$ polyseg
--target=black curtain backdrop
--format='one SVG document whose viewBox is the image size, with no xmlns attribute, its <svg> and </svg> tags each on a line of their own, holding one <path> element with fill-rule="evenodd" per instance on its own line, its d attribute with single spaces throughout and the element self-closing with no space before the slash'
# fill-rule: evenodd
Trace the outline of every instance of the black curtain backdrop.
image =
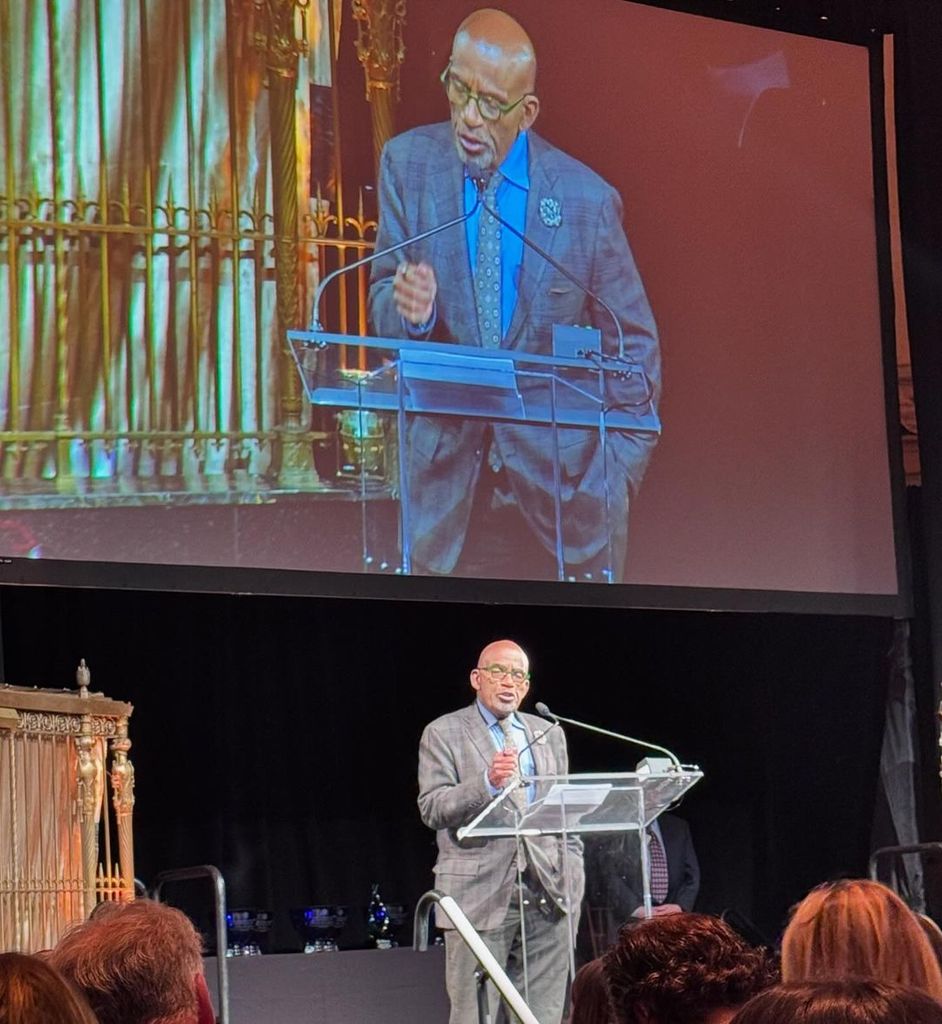
<svg viewBox="0 0 942 1024">
<path fill-rule="evenodd" d="M 901 219 L 908 318 L 923 481 L 911 518 L 917 577 L 917 596 L 922 602 L 917 615 L 917 641 L 925 655 L 922 691 L 927 704 L 937 705 L 942 674 L 942 189 L 942 99 L 942 6 L 929 0 L 911 0 L 901 5 L 905 13 L 896 23 L 897 117 Z M 926 822 L 928 838 L 937 839 L 942 835 L 938 797 Z"/>
<path fill-rule="evenodd" d="M 362 920 L 371 882 L 379 882 L 386 901 L 411 905 L 432 882 L 433 836 L 417 820 L 415 775 L 417 742 L 424 723 L 471 700 L 468 674 L 483 643 L 506 634 L 532 652 L 533 683 L 530 697 L 566 714 L 666 744 L 707 773 L 681 810 L 693 827 L 704 873 L 701 907 L 714 912 L 732 906 L 774 937 L 789 906 L 814 884 L 836 874 L 865 872 L 878 767 L 891 621 L 856 618 L 651 612 L 24 589 L 4 589 L 2 608 L 9 682 L 70 685 L 79 657 L 89 660 L 95 689 L 134 703 L 132 755 L 137 769 L 136 842 L 139 875 L 148 882 L 158 870 L 206 862 L 220 866 L 229 884 L 230 904 L 272 907 L 280 917 L 274 945 L 289 949 L 294 940 L 286 912 L 305 903 L 347 903 Z M 573 770 L 630 770 L 643 753 L 569 729 Z M 345 938 L 353 945 L 364 939 L 361 919 Z"/>
</svg>

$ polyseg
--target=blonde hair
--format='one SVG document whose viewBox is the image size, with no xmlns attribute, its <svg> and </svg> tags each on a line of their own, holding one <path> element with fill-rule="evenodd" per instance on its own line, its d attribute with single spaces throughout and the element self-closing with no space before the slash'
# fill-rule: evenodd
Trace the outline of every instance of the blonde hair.
<svg viewBox="0 0 942 1024">
<path fill-rule="evenodd" d="M 795 910 L 782 940 L 782 978 L 785 983 L 848 978 L 855 975 L 904 984 L 922 990 L 937 999 L 942 999 L 942 969 L 915 915 L 892 890 L 879 883 L 867 880 L 846 880 L 818 887 L 810 892 Z"/>
</svg>

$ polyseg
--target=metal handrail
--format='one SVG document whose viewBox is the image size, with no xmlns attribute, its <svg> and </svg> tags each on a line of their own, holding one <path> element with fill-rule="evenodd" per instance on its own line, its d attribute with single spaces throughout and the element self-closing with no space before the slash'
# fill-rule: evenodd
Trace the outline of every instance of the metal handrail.
<svg viewBox="0 0 942 1024">
<path fill-rule="evenodd" d="M 152 892 L 153 898 L 159 902 L 161 889 L 165 883 L 209 878 L 213 882 L 214 896 L 218 998 L 219 1006 L 219 1024 L 229 1024 L 229 991 L 226 928 L 226 891 L 224 878 L 217 867 L 210 865 L 202 865 L 193 867 L 169 870 L 159 873 L 156 877 Z"/>
<path fill-rule="evenodd" d="M 437 905 L 451 922 L 455 929 L 477 960 L 481 968 L 491 980 L 513 1013 L 522 1024 L 540 1024 L 504 970 L 454 899 L 438 890 L 432 889 L 421 896 L 416 906 L 414 917 L 414 937 L 413 948 L 421 953 L 428 949 L 429 920 L 433 906 Z"/>
<path fill-rule="evenodd" d="M 905 854 L 942 853 L 942 842 L 927 842 L 907 845 L 890 846 L 879 848 L 871 854 L 868 867 L 869 877 L 873 880 L 877 880 L 877 866 L 880 859 L 889 856 L 896 856 Z"/>
</svg>

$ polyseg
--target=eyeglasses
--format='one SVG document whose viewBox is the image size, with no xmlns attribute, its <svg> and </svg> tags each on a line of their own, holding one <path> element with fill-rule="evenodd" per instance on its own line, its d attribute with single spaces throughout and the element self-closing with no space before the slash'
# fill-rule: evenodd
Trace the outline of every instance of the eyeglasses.
<svg viewBox="0 0 942 1024">
<path fill-rule="evenodd" d="M 451 71 L 450 64 L 441 74 L 440 79 L 444 86 L 449 102 L 460 109 L 465 109 L 470 99 L 474 100 L 481 117 L 487 121 L 496 121 L 514 109 L 530 94 L 526 93 L 512 103 L 506 104 L 502 103 L 496 98 L 487 94 L 481 95 L 475 93 Z"/>
<path fill-rule="evenodd" d="M 493 664 L 488 666 L 478 666 L 478 670 L 485 673 L 495 680 L 509 676 L 514 683 L 521 684 L 530 679 L 530 673 L 517 668 L 512 667 L 499 664 Z"/>
</svg>

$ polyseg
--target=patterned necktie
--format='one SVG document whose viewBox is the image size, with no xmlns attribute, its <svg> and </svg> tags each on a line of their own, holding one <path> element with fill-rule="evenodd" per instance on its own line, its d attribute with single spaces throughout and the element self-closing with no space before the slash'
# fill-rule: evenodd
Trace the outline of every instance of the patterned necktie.
<svg viewBox="0 0 942 1024">
<path fill-rule="evenodd" d="M 669 883 L 668 865 L 664 848 L 656 832 L 649 828 L 648 832 L 649 840 L 650 888 L 652 901 L 657 904 L 663 903 L 667 898 Z"/>
<path fill-rule="evenodd" d="M 500 348 L 502 334 L 501 323 L 501 224 L 482 207 L 479 220 L 477 244 L 477 256 L 474 277 L 474 288 L 479 331 L 483 347 Z M 498 171 L 490 177 L 483 196 L 483 204 L 499 213 L 496 202 L 497 189 L 502 177 Z"/>
<path fill-rule="evenodd" d="M 505 740 L 505 750 L 519 752 L 514 734 L 511 720 L 508 716 L 499 720 L 499 725 Z M 518 811 L 525 811 L 527 804 L 526 792 L 522 785 L 518 785 L 507 799 Z M 518 763 L 518 769 L 511 781 L 519 781 L 520 776 Z"/>
</svg>

